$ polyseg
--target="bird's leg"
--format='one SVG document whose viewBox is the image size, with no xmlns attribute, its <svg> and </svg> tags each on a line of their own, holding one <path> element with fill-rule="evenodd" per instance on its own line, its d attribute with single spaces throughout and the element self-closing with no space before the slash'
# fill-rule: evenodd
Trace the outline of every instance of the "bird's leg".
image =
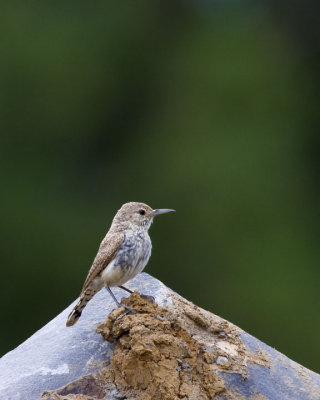
<svg viewBox="0 0 320 400">
<path fill-rule="evenodd" d="M 117 299 L 114 295 L 110 288 L 108 287 L 105 288 L 108 290 L 108 291 L 110 295 L 111 295 L 117 306 L 117 307 L 121 307 L 121 306 Z"/>
<path fill-rule="evenodd" d="M 126 291 L 131 294 L 133 293 L 133 291 L 123 286 L 117 286 L 120 288 Z"/>
<path fill-rule="evenodd" d="M 141 294 L 140 295 L 141 297 L 152 301 L 153 303 L 155 300 L 156 299 L 152 296 Z M 134 292 L 129 289 L 123 286 L 120 286 L 118 287 L 130 293 L 131 294 Z"/>
<path fill-rule="evenodd" d="M 112 297 L 118 307 L 124 306 L 123 307 L 128 311 L 126 312 L 136 313 L 136 311 L 129 307 L 125 305 L 121 305 L 118 301 L 109 287 L 106 287 L 106 288 Z"/>
</svg>

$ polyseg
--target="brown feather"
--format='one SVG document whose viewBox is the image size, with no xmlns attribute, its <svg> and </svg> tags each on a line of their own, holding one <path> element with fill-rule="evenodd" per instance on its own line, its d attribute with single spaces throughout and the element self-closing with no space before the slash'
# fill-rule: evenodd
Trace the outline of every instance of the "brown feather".
<svg viewBox="0 0 320 400">
<path fill-rule="evenodd" d="M 93 280 L 95 278 L 103 271 L 112 260 L 119 249 L 124 239 L 124 233 L 119 231 L 113 232 L 110 230 L 105 237 L 101 243 L 99 249 L 91 267 L 85 281 L 82 289 L 81 294 L 85 291 Z"/>
</svg>

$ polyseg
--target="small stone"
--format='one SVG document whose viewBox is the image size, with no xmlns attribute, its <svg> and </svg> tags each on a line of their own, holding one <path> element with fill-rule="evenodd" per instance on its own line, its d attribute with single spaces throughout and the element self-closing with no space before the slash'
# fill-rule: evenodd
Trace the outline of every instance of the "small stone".
<svg viewBox="0 0 320 400">
<path fill-rule="evenodd" d="M 184 370 L 191 370 L 192 369 L 189 364 L 188 362 L 184 362 L 186 363 L 182 363 L 182 365 L 181 365 Z"/>
<path fill-rule="evenodd" d="M 217 365 L 226 366 L 230 363 L 229 362 L 228 358 L 223 356 L 219 356 L 216 361 L 216 363 Z"/>
</svg>

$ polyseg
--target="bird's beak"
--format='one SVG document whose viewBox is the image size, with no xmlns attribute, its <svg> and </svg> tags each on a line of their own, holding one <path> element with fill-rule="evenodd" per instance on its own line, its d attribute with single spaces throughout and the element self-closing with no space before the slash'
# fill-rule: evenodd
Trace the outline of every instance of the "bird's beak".
<svg viewBox="0 0 320 400">
<path fill-rule="evenodd" d="M 175 210 L 171 209 L 156 209 L 152 211 L 151 214 L 152 217 L 162 214 L 168 213 L 171 212 L 175 212 Z"/>
</svg>

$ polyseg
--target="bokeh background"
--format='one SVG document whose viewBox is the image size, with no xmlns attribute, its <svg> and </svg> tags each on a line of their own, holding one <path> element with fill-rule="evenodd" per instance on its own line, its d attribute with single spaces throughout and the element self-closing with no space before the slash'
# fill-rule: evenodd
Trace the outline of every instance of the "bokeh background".
<svg viewBox="0 0 320 400">
<path fill-rule="evenodd" d="M 320 54 L 319 1 L 234 0 L 208 1 L 146 0 L 111 2 L 98 0 L 93 2 L 5 2 L 0 5 L 1 33 L 0 93 L 1 261 L 1 355 L 12 349 L 54 317 L 77 297 L 98 246 L 118 208 L 126 201 L 143 201 L 155 208 L 175 208 L 178 213 L 157 219 L 151 229 L 154 250 L 147 271 L 193 302 L 229 320 L 311 369 L 320 372 L 320 302 L 319 129 Z"/>
</svg>

